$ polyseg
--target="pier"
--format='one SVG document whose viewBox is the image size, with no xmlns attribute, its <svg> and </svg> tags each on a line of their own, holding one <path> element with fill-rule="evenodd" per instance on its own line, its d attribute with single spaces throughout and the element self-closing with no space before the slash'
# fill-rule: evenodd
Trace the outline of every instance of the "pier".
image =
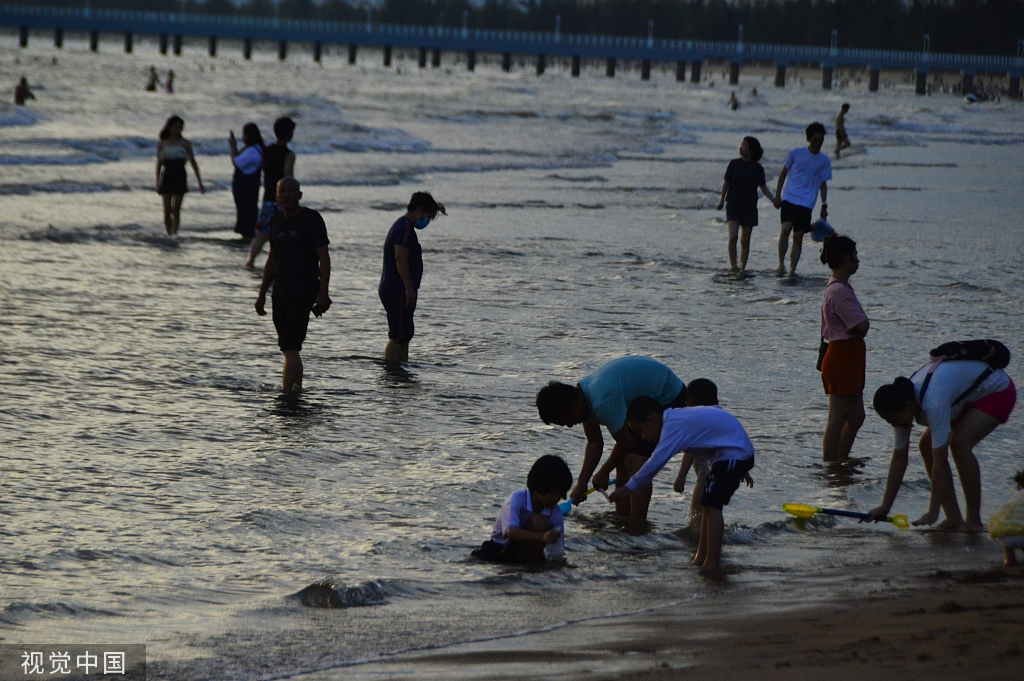
<svg viewBox="0 0 1024 681">
<path fill-rule="evenodd" d="M 878 91 L 880 72 L 884 69 L 913 70 L 916 74 L 916 94 L 926 95 L 928 72 L 960 72 L 965 92 L 969 92 L 976 74 L 1009 76 L 1010 92 L 1019 97 L 1021 76 L 1024 72 L 1024 54 L 1016 57 L 748 43 L 683 40 L 546 32 L 507 31 L 469 28 L 267 19 L 261 18 L 8 5 L 0 5 L 0 26 L 18 29 L 20 46 L 27 47 L 31 31 L 52 30 L 55 47 L 62 48 L 68 31 L 87 34 L 91 51 L 99 51 L 101 34 L 121 35 L 124 52 L 131 52 L 138 35 L 159 36 L 160 52 L 166 55 L 169 38 L 175 55 L 181 55 L 183 37 L 206 39 L 210 58 L 217 55 L 219 39 L 240 40 L 244 59 L 251 59 L 253 41 L 277 43 L 279 60 L 287 59 L 289 43 L 310 43 L 314 61 L 321 61 L 324 45 L 347 46 L 348 64 L 355 64 L 360 45 L 382 48 L 384 66 L 391 66 L 393 49 L 418 50 L 418 65 L 425 69 L 429 50 L 431 67 L 440 67 L 442 51 L 464 54 L 467 68 L 474 71 L 479 54 L 500 54 L 503 71 L 511 70 L 513 54 L 534 57 L 538 77 L 544 73 L 549 59 L 570 58 L 572 76 L 579 77 L 582 59 L 605 60 L 607 77 L 615 77 L 617 63 L 625 59 L 640 63 L 641 79 L 649 80 L 652 63 L 674 64 L 676 81 L 685 82 L 687 63 L 690 67 L 690 82 L 700 82 L 702 64 L 708 60 L 729 63 L 729 84 L 737 85 L 743 64 L 775 64 L 775 86 L 785 87 L 787 69 L 792 65 L 821 67 L 823 89 L 832 89 L 832 73 L 839 68 L 869 69 L 869 91 Z"/>
</svg>

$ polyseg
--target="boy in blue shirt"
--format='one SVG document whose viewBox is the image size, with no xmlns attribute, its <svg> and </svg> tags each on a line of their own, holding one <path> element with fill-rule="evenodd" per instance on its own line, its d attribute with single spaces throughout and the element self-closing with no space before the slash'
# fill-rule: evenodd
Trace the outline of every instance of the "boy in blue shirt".
<svg viewBox="0 0 1024 681">
<path fill-rule="evenodd" d="M 617 489 L 609 497 L 611 501 L 630 492 L 630 488 L 647 485 L 676 453 L 685 450 L 689 455 L 703 459 L 709 464 L 708 480 L 701 499 L 701 528 L 697 552 L 692 564 L 699 566 L 702 574 L 716 573 L 719 569 L 721 546 L 724 533 L 723 506 L 727 505 L 742 480 L 751 488 L 754 483 L 749 473 L 754 464 L 754 448 L 747 434 L 736 417 L 717 406 L 703 406 L 680 409 L 667 409 L 649 397 L 638 397 L 630 405 L 627 415 L 628 426 L 640 435 L 645 442 L 656 445 L 649 459 L 624 487 Z"/>
<path fill-rule="evenodd" d="M 563 518 L 558 502 L 565 498 L 572 484 L 572 475 L 565 461 L 554 455 L 544 455 L 536 461 L 528 474 L 527 488 L 513 493 L 505 502 L 495 522 L 490 540 L 484 542 L 482 546 L 470 554 L 475 557 L 489 562 L 542 565 L 548 560 L 559 560 L 564 552 L 564 529 Z"/>
</svg>

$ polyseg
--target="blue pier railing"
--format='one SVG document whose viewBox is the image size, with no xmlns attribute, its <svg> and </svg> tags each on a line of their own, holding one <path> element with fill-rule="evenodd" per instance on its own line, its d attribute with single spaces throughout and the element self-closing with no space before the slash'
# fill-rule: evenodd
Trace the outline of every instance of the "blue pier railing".
<svg viewBox="0 0 1024 681">
<path fill-rule="evenodd" d="M 847 65 L 905 69 L 1005 73 L 1020 77 L 1024 71 L 1024 58 L 1015 57 L 728 42 L 652 39 L 639 37 L 515 31 L 405 25 L 268 19 L 249 17 L 179 14 L 30 6 L 0 4 L 0 25 L 25 29 L 59 29 L 65 31 L 126 33 L 269 41 L 289 41 L 410 48 L 423 48 L 453 51 L 669 61 L 724 60 L 736 63 L 762 61 L 785 66 L 793 62 L 818 64 L 830 68 Z"/>
</svg>

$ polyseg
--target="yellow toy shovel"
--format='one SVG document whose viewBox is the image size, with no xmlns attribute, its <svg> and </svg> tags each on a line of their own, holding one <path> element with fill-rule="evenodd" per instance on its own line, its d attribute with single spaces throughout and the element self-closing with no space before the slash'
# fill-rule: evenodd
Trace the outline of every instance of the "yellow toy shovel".
<svg viewBox="0 0 1024 681">
<path fill-rule="evenodd" d="M 817 514 L 824 514 L 870 520 L 870 515 L 867 513 L 823 508 L 800 504 L 786 503 L 782 505 L 784 511 L 798 518 L 804 519 L 808 519 Z M 905 515 L 897 514 L 885 518 L 886 521 L 891 523 L 901 529 L 908 529 L 909 523 Z"/>
</svg>

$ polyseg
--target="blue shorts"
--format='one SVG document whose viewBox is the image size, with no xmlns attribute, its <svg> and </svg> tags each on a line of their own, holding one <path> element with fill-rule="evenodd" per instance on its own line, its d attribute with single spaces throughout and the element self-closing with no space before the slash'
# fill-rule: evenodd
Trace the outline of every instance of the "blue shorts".
<svg viewBox="0 0 1024 681">
<path fill-rule="evenodd" d="M 743 477 L 754 467 L 754 456 L 747 459 L 718 461 L 711 466 L 700 504 L 720 510 L 729 503 L 731 497 L 739 487 Z"/>
<path fill-rule="evenodd" d="M 389 287 L 379 287 L 379 296 L 386 311 L 389 330 L 388 336 L 390 340 L 399 345 L 407 345 L 413 337 L 415 331 L 413 318 L 414 310 L 409 308 L 406 304 L 406 298 L 405 289 L 399 286 L 394 290 Z"/>
<path fill-rule="evenodd" d="M 270 236 L 270 224 L 273 219 L 280 212 L 280 208 L 276 202 L 266 201 L 263 204 L 257 219 L 258 231 L 262 234 Z"/>
</svg>

